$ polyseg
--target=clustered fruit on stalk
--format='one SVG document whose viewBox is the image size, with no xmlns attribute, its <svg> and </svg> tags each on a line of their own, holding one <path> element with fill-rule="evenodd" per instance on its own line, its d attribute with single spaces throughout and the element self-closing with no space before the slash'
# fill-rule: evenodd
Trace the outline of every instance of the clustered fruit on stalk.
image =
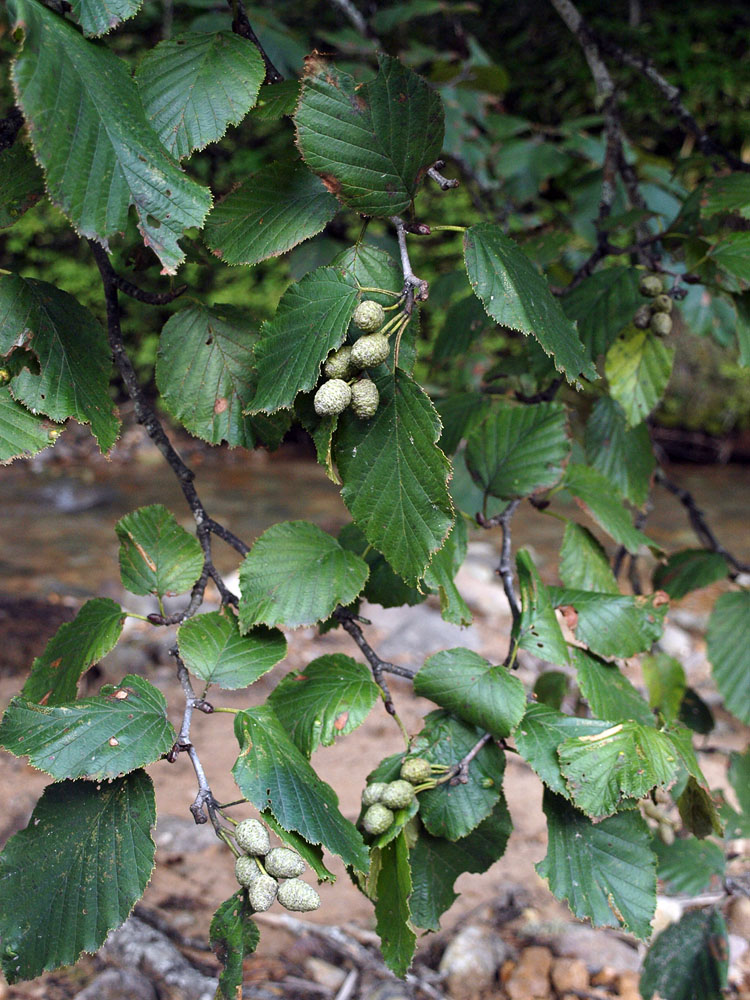
<svg viewBox="0 0 750 1000">
<path fill-rule="evenodd" d="M 670 315 L 673 305 L 672 299 L 669 295 L 665 294 L 663 281 L 658 275 L 650 274 L 641 275 L 639 283 L 639 289 L 642 295 L 650 299 L 650 303 L 642 306 L 636 311 L 633 322 L 637 329 L 649 329 L 658 336 L 663 337 L 667 336 L 672 330 L 672 319 Z"/>
<path fill-rule="evenodd" d="M 369 378 L 353 377 L 358 373 L 383 363 L 388 357 L 390 351 L 388 336 L 382 328 L 385 321 L 385 310 L 378 302 L 366 300 L 357 305 L 351 320 L 364 334 L 352 345 L 344 345 L 330 355 L 324 365 L 324 372 L 328 379 L 318 389 L 314 398 L 314 409 L 319 416 L 338 414 L 350 407 L 358 418 L 365 420 L 374 416 L 379 404 L 379 394 L 376 384 Z M 396 322 L 395 318 L 386 329 Z"/>
<path fill-rule="evenodd" d="M 389 782 L 372 782 L 366 786 L 362 794 L 362 804 L 366 811 L 362 818 L 362 825 L 366 832 L 372 835 L 379 835 L 386 832 L 394 822 L 396 810 L 408 808 L 412 803 L 419 792 L 429 788 L 434 788 L 436 784 L 434 773 L 445 772 L 446 768 L 442 766 L 432 765 L 425 758 L 413 757 L 404 759 L 401 766 L 399 779 Z"/>
<path fill-rule="evenodd" d="M 247 889 L 249 903 L 254 912 L 265 912 L 276 899 L 289 911 L 310 911 L 319 908 L 321 901 L 317 891 L 298 877 L 305 871 L 306 865 L 301 856 L 294 850 L 284 847 L 271 848 L 269 834 L 265 826 L 257 819 L 246 819 L 237 824 L 234 835 L 237 846 L 243 853 L 236 858 L 235 875 L 240 885 Z"/>
</svg>

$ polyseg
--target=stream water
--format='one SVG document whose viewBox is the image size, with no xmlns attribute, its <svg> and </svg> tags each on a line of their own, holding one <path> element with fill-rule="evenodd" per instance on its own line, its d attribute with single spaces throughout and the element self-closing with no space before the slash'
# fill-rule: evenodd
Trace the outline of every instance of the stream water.
<svg viewBox="0 0 750 1000">
<path fill-rule="evenodd" d="M 0 471 L 0 501 L 3 513 L 0 558 L 0 592 L 10 596 L 85 598 L 101 595 L 119 599 L 118 544 L 113 527 L 118 518 L 138 506 L 163 502 L 189 530 L 193 523 L 173 474 L 153 448 L 145 446 L 136 448 L 130 462 L 70 458 L 64 463 L 45 461 L 18 462 Z M 196 485 L 208 511 L 249 543 L 276 520 L 308 519 L 333 532 L 350 519 L 337 489 L 312 460 L 293 455 L 269 456 L 263 452 L 235 454 L 200 450 L 188 456 L 196 472 Z M 671 479 L 692 492 L 719 538 L 737 557 L 750 561 L 747 497 L 750 493 L 750 467 L 739 465 L 713 466 L 673 465 L 667 470 Z M 525 503 L 514 518 L 514 547 L 529 546 L 544 573 L 555 565 L 563 527 L 558 519 L 542 516 Z M 697 545 L 684 510 L 673 496 L 658 488 L 645 531 L 668 550 Z M 220 542 L 216 542 L 216 562 L 225 572 L 237 567 L 237 557 Z M 477 533 L 484 540 L 496 541 L 495 534 Z"/>
</svg>

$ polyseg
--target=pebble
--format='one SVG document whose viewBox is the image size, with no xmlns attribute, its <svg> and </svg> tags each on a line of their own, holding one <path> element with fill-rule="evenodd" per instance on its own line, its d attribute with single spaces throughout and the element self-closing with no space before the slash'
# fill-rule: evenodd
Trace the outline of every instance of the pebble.
<svg viewBox="0 0 750 1000">
<path fill-rule="evenodd" d="M 549 949 L 539 946 L 533 946 L 523 950 L 519 961 L 508 980 L 506 986 L 506 990 L 511 1000 L 528 1000 L 549 997 L 551 992 L 550 973 L 552 962 L 552 955 Z"/>
<path fill-rule="evenodd" d="M 557 991 L 561 993 L 568 991 L 578 990 L 585 991 L 589 985 L 589 976 L 586 964 L 579 958 L 556 958 L 552 964 L 550 975 L 552 983 Z"/>
<path fill-rule="evenodd" d="M 346 970 L 332 965 L 322 959 L 313 956 L 307 959 L 304 965 L 305 971 L 310 978 L 315 982 L 324 987 L 334 994 L 339 990 L 347 976 Z"/>
<path fill-rule="evenodd" d="M 610 973 L 610 979 L 619 972 L 630 971 L 638 971 L 641 963 L 637 950 L 613 935 L 580 924 L 571 924 L 554 941 L 555 952 L 562 956 L 582 958 L 590 973 L 597 973 L 601 970 L 608 969 Z"/>
<path fill-rule="evenodd" d="M 641 996 L 639 988 L 639 981 L 640 977 L 639 973 L 630 971 L 621 973 L 616 977 L 616 987 L 621 1000 L 641 1000 Z"/>
<path fill-rule="evenodd" d="M 153 985 L 143 974 L 131 969 L 108 969 L 100 974 L 85 988 L 75 995 L 75 1000 L 156 1000 L 157 995 Z"/>
<path fill-rule="evenodd" d="M 731 903 L 728 910 L 728 929 L 730 933 L 750 941 L 750 898 L 741 896 L 737 896 Z"/>
<path fill-rule="evenodd" d="M 447 992 L 456 1000 L 465 1000 L 492 986 L 499 968 L 508 957 L 509 947 L 492 928 L 476 925 L 469 925 L 461 930 L 448 945 L 441 959 L 439 970 L 445 977 Z"/>
</svg>

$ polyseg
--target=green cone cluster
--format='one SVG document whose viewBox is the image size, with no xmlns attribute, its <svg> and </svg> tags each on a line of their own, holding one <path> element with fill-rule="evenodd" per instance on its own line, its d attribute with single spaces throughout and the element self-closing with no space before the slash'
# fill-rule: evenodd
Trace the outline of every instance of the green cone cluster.
<svg viewBox="0 0 750 1000">
<path fill-rule="evenodd" d="M 247 819 L 240 822 L 235 829 L 235 842 L 244 853 L 237 858 L 235 864 L 235 873 L 238 883 L 247 889 L 249 903 L 254 912 L 265 912 L 276 899 L 287 909 L 297 911 L 308 911 L 318 909 L 321 901 L 317 891 L 299 878 L 306 868 L 305 862 L 296 851 L 285 847 L 271 847 L 269 834 L 265 826 L 257 819 Z"/>
<path fill-rule="evenodd" d="M 352 345 L 345 344 L 330 354 L 322 367 L 327 380 L 318 387 L 313 402 L 316 413 L 321 417 L 341 413 L 349 406 L 358 418 L 368 420 L 376 413 L 379 403 L 379 394 L 376 384 L 370 379 L 358 374 L 386 361 L 390 352 L 390 344 L 387 336 L 379 331 L 385 321 L 385 311 L 379 303 L 367 299 L 358 305 L 351 320 L 364 334 Z"/>
<path fill-rule="evenodd" d="M 362 794 L 362 804 L 365 810 L 362 820 L 362 826 L 367 833 L 375 836 L 386 832 L 393 824 L 396 810 L 408 808 L 414 800 L 421 786 L 434 786 L 432 765 L 426 759 L 417 757 L 407 758 L 402 762 L 399 779 L 389 782 L 372 782 L 366 786 Z"/>
<path fill-rule="evenodd" d="M 633 318 L 634 325 L 639 329 L 649 329 L 659 337 L 666 337 L 671 331 L 673 325 L 671 315 L 673 304 L 672 298 L 665 292 L 663 280 L 660 276 L 652 274 L 643 274 L 639 281 L 639 289 L 642 295 L 651 301 L 638 308 Z"/>
</svg>

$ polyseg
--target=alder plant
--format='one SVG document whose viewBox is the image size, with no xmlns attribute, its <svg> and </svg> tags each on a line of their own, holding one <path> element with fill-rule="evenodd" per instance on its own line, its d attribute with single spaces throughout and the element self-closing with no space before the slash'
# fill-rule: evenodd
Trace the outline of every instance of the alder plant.
<svg viewBox="0 0 750 1000">
<path fill-rule="evenodd" d="M 749 168 L 702 130 L 678 93 L 650 62 L 595 34 L 568 0 L 550 0 L 591 69 L 600 117 L 543 140 L 503 115 L 476 130 L 476 99 L 491 74 L 477 42 L 452 79 L 426 79 L 386 51 L 387 17 L 368 24 L 349 2 L 336 4 L 362 38 L 357 65 L 312 53 L 301 78 L 280 76 L 239 1 L 215 23 L 154 43 L 132 72 L 107 33 L 138 13 L 140 2 L 8 0 L 15 55 L 9 71 L 16 103 L 0 129 L 0 221 L 8 228 L 42 197 L 58 206 L 90 250 L 101 280 L 104 322 L 61 287 L 18 273 L 0 273 L 0 458 L 6 463 L 53 446 L 67 420 L 89 424 L 103 454 L 113 447 L 121 426 L 109 391 L 113 367 L 145 430 L 176 476 L 196 525 L 191 535 L 163 505 L 140 507 L 116 523 L 124 590 L 153 597 L 152 627 L 179 626 L 171 655 L 185 698 L 179 732 L 169 723 L 165 695 L 144 676 L 129 675 L 86 698 L 77 694 L 81 675 L 117 645 L 129 609 L 108 598 L 91 599 L 51 639 L 0 722 L 0 744 L 52 778 L 27 824 L 0 853 L 0 961 L 9 983 L 28 979 L 97 950 L 142 896 L 154 866 L 155 799 L 147 765 L 171 766 L 185 753 L 195 772 L 194 822 L 211 823 L 241 884 L 214 914 L 210 938 L 224 964 L 218 996 L 238 996 L 244 958 L 259 941 L 252 913 L 278 902 L 304 911 L 318 905 L 312 879 L 331 881 L 324 852 L 339 856 L 373 905 L 384 958 L 395 974 L 406 976 L 421 932 L 437 930 L 461 872 L 482 873 L 503 856 L 513 825 L 502 790 L 506 753 L 517 753 L 543 785 L 549 847 L 537 870 L 576 916 L 649 940 L 659 878 L 671 889 L 701 898 L 651 945 L 642 976 L 643 997 L 722 997 L 727 975 L 725 905 L 743 883 L 726 869 L 734 841 L 750 835 L 750 753 L 728 760 L 738 811 L 710 791 L 693 740 L 712 725 L 681 664 L 658 648 L 670 601 L 719 580 L 728 581 L 711 614 L 706 646 L 726 710 L 750 724 L 750 593 L 742 581 L 749 568 L 720 543 L 691 496 L 656 466 L 647 420 L 666 390 L 687 297 L 697 294 L 734 317 L 740 362 L 750 359 Z M 303 519 L 276 523 L 250 543 L 213 518 L 135 373 L 122 297 L 173 310 L 162 330 L 154 374 L 161 407 L 190 434 L 215 446 L 276 449 L 293 424 L 304 427 L 353 520 L 335 537 Z M 513 622 L 493 664 L 466 647 L 439 651 L 416 671 L 379 657 L 359 605 L 416 605 L 435 593 L 446 621 L 468 627 L 473 617 L 455 584 L 472 528 L 498 535 L 499 572 Z M 235 712 L 237 803 L 220 803 L 211 792 L 211 760 L 191 739 L 192 714 L 220 709 L 223 690 L 246 689 L 285 659 L 285 629 L 316 625 L 349 633 L 357 656 L 326 654 L 280 680 L 265 702 Z M 287 286 L 272 316 L 260 324 L 245 309 L 201 301 L 200 290 L 171 283 L 186 257 L 249 269 L 320 235 L 335 219 L 351 243 Z M 379 705 L 403 731 L 403 752 L 373 763 L 359 818 L 347 818 L 309 761 L 315 748 L 342 742 Z M 696 144 L 687 179 L 656 177 L 630 143 L 615 73 L 624 66 L 640 73 Z M 216 202 L 206 177 L 192 176 L 191 157 L 241 121 L 278 122 L 277 156 Z M 550 171 L 597 192 L 580 210 L 589 230 L 522 211 L 525 174 L 503 166 L 502 141 L 523 153 L 529 170 L 558 157 Z M 528 550 L 513 551 L 512 520 L 521 503 L 565 522 L 556 586 L 544 584 Z M 652 490 L 674 495 L 698 536 L 694 547 L 666 553 L 647 534 Z M 112 264 L 131 209 L 166 288 L 147 292 Z M 435 706 L 416 735 L 403 730 L 388 677 L 404 677 Z M 430 328 L 430 283 L 413 271 L 414 246 L 442 248 L 451 269 L 434 282 L 443 327 Z M 212 560 L 216 538 L 236 552 L 240 593 L 233 592 Z M 541 665 L 533 691 L 524 687 L 515 669 L 525 655 Z M 459 179 L 471 196 L 461 223 L 449 213 Z M 620 668 L 639 656 L 645 685 L 636 688 Z M 201 611 L 210 580 L 221 598 L 220 611 Z M 163 600 L 181 595 L 181 610 L 168 613 Z M 647 584 L 644 555 L 657 562 Z"/>
</svg>

